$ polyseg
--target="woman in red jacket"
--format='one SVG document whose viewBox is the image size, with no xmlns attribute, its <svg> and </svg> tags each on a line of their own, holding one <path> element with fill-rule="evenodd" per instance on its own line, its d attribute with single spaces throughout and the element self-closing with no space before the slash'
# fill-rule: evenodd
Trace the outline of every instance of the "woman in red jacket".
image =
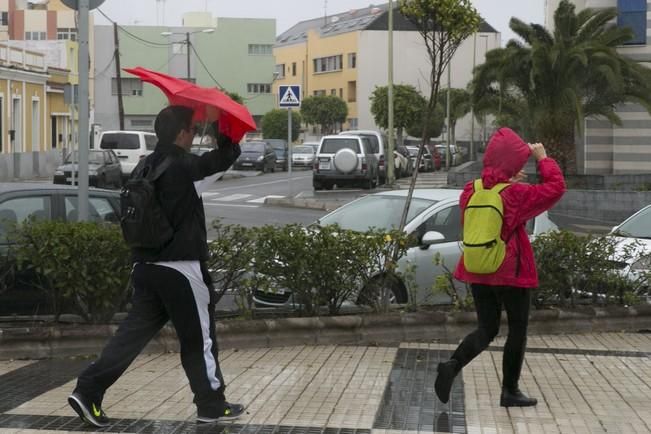
<svg viewBox="0 0 651 434">
<path fill-rule="evenodd" d="M 484 188 L 488 189 L 499 183 L 511 183 L 501 194 L 504 210 L 501 238 L 507 243 L 506 256 L 499 269 L 494 274 L 472 274 L 465 269 L 462 256 L 453 275 L 459 280 L 470 283 L 477 313 L 478 328 L 466 337 L 458 347 L 449 361 L 439 364 L 435 388 L 437 395 L 442 402 L 447 403 L 454 378 L 462 368 L 485 349 L 499 332 L 502 305 L 507 313 L 509 329 L 503 356 L 503 378 L 500 405 L 504 407 L 537 405 L 537 400 L 526 396 L 519 389 L 518 383 L 525 353 L 531 289 L 538 286 L 538 278 L 532 249 L 525 227 L 526 222 L 552 207 L 562 196 L 565 190 L 565 183 L 561 170 L 555 161 L 547 156 L 542 144 L 527 145 L 515 132 L 507 128 L 501 128 L 490 139 L 484 158 L 481 176 Z M 520 182 L 524 179 L 523 167 L 531 154 L 535 157 L 542 180 L 540 184 L 532 185 Z M 464 210 L 473 192 L 473 182 L 469 182 L 460 196 L 460 207 Z"/>
</svg>

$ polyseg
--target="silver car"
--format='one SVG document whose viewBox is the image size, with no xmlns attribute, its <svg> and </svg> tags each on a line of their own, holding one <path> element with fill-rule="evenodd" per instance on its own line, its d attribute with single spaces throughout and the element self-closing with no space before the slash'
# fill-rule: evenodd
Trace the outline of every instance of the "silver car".
<svg viewBox="0 0 651 434">
<path fill-rule="evenodd" d="M 413 237 L 415 243 L 399 261 L 398 270 L 403 273 L 409 264 L 415 265 L 416 302 L 437 304 L 450 303 L 449 297 L 443 294 L 433 295 L 432 289 L 437 276 L 445 273 L 444 267 L 453 270 L 460 258 L 462 251 L 461 216 L 459 202 L 461 190 L 451 189 L 415 189 L 408 216 L 405 232 Z M 373 228 L 390 230 L 398 227 L 408 191 L 397 190 L 368 195 L 349 203 L 318 220 L 320 226 L 337 224 L 345 229 L 363 232 Z M 527 231 L 531 237 L 557 229 L 556 225 L 543 213 L 527 224 Z M 407 303 L 409 295 L 404 281 L 397 281 L 392 289 L 395 303 Z M 272 300 L 259 297 L 256 301 L 261 304 L 270 306 L 286 304 L 290 299 L 291 294 L 283 291 L 283 295 Z M 434 265 L 434 258 L 437 253 L 441 255 L 442 265 Z M 460 289 L 465 286 L 458 282 Z"/>
<path fill-rule="evenodd" d="M 305 167 L 312 168 L 315 160 L 316 154 L 314 147 L 307 145 L 301 145 L 292 147 L 292 167 Z"/>
</svg>

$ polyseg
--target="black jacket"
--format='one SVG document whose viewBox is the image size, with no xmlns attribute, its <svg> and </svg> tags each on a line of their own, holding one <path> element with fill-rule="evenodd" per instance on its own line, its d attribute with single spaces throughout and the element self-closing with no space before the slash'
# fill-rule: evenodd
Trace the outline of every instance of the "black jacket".
<svg viewBox="0 0 651 434">
<path fill-rule="evenodd" d="M 219 148 L 199 156 L 192 154 L 173 144 L 165 144 L 159 142 L 153 153 L 145 158 L 155 167 L 169 155 L 173 158 L 172 163 L 155 182 L 157 192 L 162 208 L 174 230 L 174 235 L 170 242 L 161 250 L 143 249 L 132 249 L 133 262 L 150 262 L 195 260 L 204 261 L 208 259 L 207 235 L 203 202 L 196 192 L 194 183 L 217 172 L 227 170 L 239 156 L 241 151 L 238 144 L 228 143 L 222 144 Z"/>
</svg>

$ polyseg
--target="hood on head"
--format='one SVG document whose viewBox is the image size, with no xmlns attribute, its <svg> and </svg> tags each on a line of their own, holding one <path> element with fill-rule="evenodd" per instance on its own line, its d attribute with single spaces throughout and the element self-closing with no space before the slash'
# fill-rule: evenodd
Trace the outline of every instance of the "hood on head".
<svg viewBox="0 0 651 434">
<path fill-rule="evenodd" d="M 500 128 L 491 138 L 487 146 L 483 161 L 483 169 L 481 175 L 485 187 L 490 188 L 496 184 L 502 182 L 507 182 L 521 170 L 522 170 L 528 159 L 531 153 L 529 146 L 512 130 L 508 128 Z"/>
</svg>

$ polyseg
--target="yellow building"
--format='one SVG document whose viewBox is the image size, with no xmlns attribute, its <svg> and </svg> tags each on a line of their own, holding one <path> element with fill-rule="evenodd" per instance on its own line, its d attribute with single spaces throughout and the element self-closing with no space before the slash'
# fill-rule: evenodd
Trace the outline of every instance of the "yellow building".
<svg viewBox="0 0 651 434">
<path fill-rule="evenodd" d="M 327 17 L 300 22 L 278 37 L 274 50 L 276 62 L 275 80 L 273 86 L 273 92 L 277 95 L 279 85 L 302 85 L 303 97 L 321 95 L 337 95 L 348 104 L 348 119 L 342 127 L 346 129 L 355 129 L 358 125 L 357 88 L 358 75 L 357 61 L 360 33 L 373 21 L 386 11 L 386 6 L 377 6 L 348 12 Z"/>
<path fill-rule="evenodd" d="M 0 58 L 2 62 L 0 68 L 0 137 L 3 153 L 15 152 L 19 153 L 46 150 L 47 146 L 44 140 L 46 128 L 47 86 L 48 75 L 44 63 L 43 54 L 0 44 Z"/>
</svg>

